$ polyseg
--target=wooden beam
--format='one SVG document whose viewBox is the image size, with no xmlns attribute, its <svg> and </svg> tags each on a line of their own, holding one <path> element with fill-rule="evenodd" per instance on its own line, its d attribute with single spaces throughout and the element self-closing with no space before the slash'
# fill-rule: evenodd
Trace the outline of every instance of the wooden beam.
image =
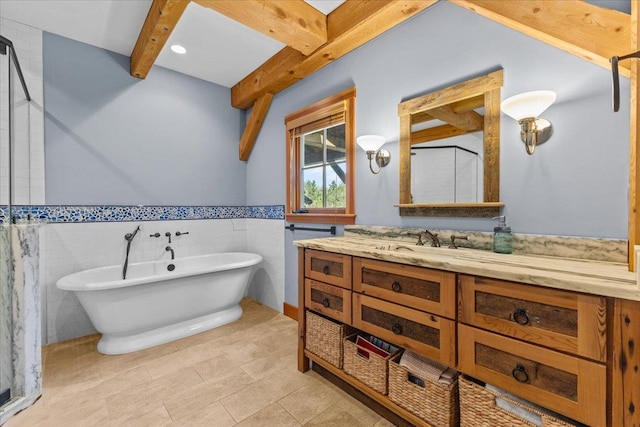
<svg viewBox="0 0 640 427">
<path fill-rule="evenodd" d="M 152 67 L 156 59 L 176 25 L 191 0 L 153 0 L 147 16 L 142 28 L 135 46 L 130 58 L 130 72 L 132 76 L 144 79 Z"/>
<path fill-rule="evenodd" d="M 233 107 L 244 109 L 249 108 L 255 100 L 265 93 L 277 93 L 348 53 L 358 47 L 413 16 L 435 3 L 438 0 L 414 0 L 398 1 L 390 0 L 362 1 L 348 0 L 328 15 L 328 42 L 308 56 L 290 47 L 284 48 L 247 76 L 231 89 Z"/>
<path fill-rule="evenodd" d="M 467 132 L 461 129 L 448 124 L 444 125 L 438 126 L 418 131 L 411 132 L 411 145 L 438 140 L 442 139 L 466 134 Z"/>
<path fill-rule="evenodd" d="M 628 235 L 628 263 L 630 271 L 636 271 L 638 266 L 635 263 L 635 245 L 640 244 L 640 176 L 637 169 L 640 165 L 640 127 L 638 123 L 640 116 L 640 60 L 635 59 L 624 61 L 631 65 L 630 90 L 630 148 L 629 179 L 629 212 Z M 631 40 L 629 48 L 631 52 L 640 51 L 640 6 L 637 1 L 632 1 L 631 18 Z"/>
<path fill-rule="evenodd" d="M 612 56 L 628 54 L 630 36 L 630 18 L 628 14 L 614 10 L 599 7 L 580 0 L 521 0 L 515 1 L 493 0 L 449 0 L 453 3 L 542 41 L 606 68 L 610 68 L 609 60 Z M 630 73 L 630 61 L 623 61 L 619 72 L 627 77 Z"/>
<path fill-rule="evenodd" d="M 311 53 L 327 42 L 327 16 L 302 0 L 192 0 L 200 5 L 211 9 L 279 41 L 284 44 L 306 55 Z"/>
<path fill-rule="evenodd" d="M 240 141 L 239 156 L 240 160 L 244 161 L 248 160 L 260 130 L 270 106 L 273 96 L 271 93 L 266 93 L 257 100 L 254 105 Z"/>
<path fill-rule="evenodd" d="M 484 129 L 483 128 L 484 119 L 482 115 L 474 111 L 469 111 L 462 113 L 455 113 L 450 106 L 443 106 L 428 110 L 428 113 L 436 118 L 449 124 L 466 132 L 472 132 Z"/>
</svg>

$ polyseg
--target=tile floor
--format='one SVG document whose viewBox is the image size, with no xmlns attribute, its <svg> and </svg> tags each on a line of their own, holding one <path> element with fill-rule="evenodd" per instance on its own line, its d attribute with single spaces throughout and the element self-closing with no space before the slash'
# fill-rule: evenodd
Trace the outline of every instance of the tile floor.
<svg viewBox="0 0 640 427">
<path fill-rule="evenodd" d="M 98 334 L 48 346 L 43 348 L 43 395 L 34 405 L 8 421 L 6 427 L 29 426 L 213 426 L 255 426 L 266 427 L 289 426 L 367 426 L 386 427 L 392 424 L 314 372 L 299 373 L 296 367 L 297 323 L 277 312 L 246 297 L 242 303 L 245 315 L 237 322 L 181 340 L 138 352 L 115 356 L 100 355 L 96 350 Z"/>
</svg>

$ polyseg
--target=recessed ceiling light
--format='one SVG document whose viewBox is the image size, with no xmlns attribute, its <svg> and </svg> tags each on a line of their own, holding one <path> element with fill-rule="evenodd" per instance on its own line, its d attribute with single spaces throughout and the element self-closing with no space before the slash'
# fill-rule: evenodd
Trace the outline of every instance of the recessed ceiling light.
<svg viewBox="0 0 640 427">
<path fill-rule="evenodd" d="M 176 44 L 172 45 L 171 46 L 171 50 L 176 53 L 180 54 L 184 54 L 187 52 L 186 48 L 180 45 Z"/>
</svg>

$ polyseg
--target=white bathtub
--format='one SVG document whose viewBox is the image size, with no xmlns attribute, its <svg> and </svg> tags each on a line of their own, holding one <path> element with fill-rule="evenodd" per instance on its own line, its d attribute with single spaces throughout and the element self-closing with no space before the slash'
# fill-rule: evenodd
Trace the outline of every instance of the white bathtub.
<svg viewBox="0 0 640 427">
<path fill-rule="evenodd" d="M 122 264 L 83 271 L 66 276 L 57 281 L 56 286 L 60 289 L 75 292 L 95 328 L 103 335 L 98 344 L 98 352 L 105 354 L 123 354 L 151 347 L 201 332 L 235 321 L 241 317 L 242 311 L 239 303 L 245 294 L 254 269 L 263 259 L 260 255 L 249 253 L 218 253 L 177 259 L 129 264 L 126 280 L 121 279 Z"/>
</svg>

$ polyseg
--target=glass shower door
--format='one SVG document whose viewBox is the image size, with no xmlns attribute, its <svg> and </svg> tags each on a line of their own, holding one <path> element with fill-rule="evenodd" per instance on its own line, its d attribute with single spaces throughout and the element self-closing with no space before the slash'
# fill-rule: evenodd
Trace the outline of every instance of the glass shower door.
<svg viewBox="0 0 640 427">
<path fill-rule="evenodd" d="M 11 399 L 11 388 L 14 376 L 11 355 L 12 342 L 11 333 L 12 329 L 11 298 L 12 279 L 11 268 L 11 236 L 9 223 L 11 199 L 11 183 L 10 179 L 12 166 L 10 158 L 11 146 L 10 140 L 13 129 L 9 130 L 9 124 L 12 120 L 12 114 L 8 111 L 12 108 L 14 91 L 11 87 L 10 77 L 13 72 L 8 48 L 0 49 L 0 53 L 5 52 L 0 57 L 0 208 L 2 212 L 2 223 L 0 227 L 0 408 Z"/>
<path fill-rule="evenodd" d="M 16 205 L 30 205 L 30 109 L 28 93 L 25 86 L 23 77 L 10 41 L 0 36 L 0 407 L 21 391 L 15 388 L 15 361 L 12 353 L 15 347 L 13 286 L 14 278 L 13 233 L 11 229 L 12 207 Z"/>
</svg>

